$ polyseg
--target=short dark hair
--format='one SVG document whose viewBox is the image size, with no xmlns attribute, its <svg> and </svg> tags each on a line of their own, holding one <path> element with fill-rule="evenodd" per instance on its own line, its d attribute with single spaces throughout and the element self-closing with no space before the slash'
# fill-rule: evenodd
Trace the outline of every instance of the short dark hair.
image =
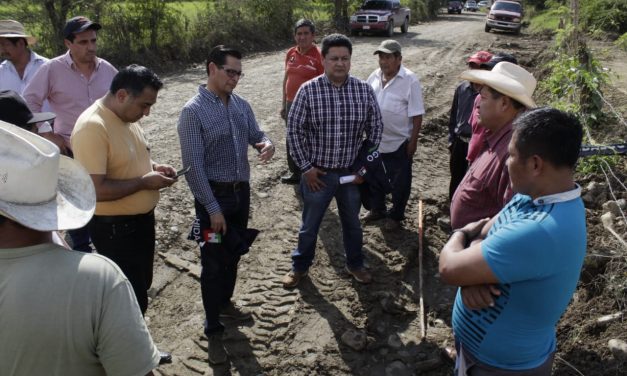
<svg viewBox="0 0 627 376">
<path fill-rule="evenodd" d="M 109 90 L 111 94 L 115 94 L 119 89 L 124 89 L 134 97 L 140 96 L 146 87 L 150 87 L 156 91 L 158 91 L 163 87 L 163 83 L 157 75 L 148 68 L 135 64 L 133 64 L 123 68 L 117 73 L 113 79 Z"/>
<path fill-rule="evenodd" d="M 557 167 L 563 167 L 574 168 L 578 159 L 582 142 L 583 132 L 582 126 L 576 116 L 550 107 L 542 107 L 527 111 L 515 120 L 513 124 L 516 149 L 523 159 L 528 158 L 533 155 L 537 155 Z"/>
<path fill-rule="evenodd" d="M 27 38 L 19 37 L 4 37 L 15 46 L 17 46 L 18 42 L 21 40 L 23 41 L 25 46 L 28 47 L 28 41 L 25 39 Z"/>
<path fill-rule="evenodd" d="M 306 26 L 308 26 L 312 34 L 315 34 L 315 26 L 312 20 L 306 19 L 304 19 L 304 18 L 297 21 L 294 27 L 294 33 L 296 33 L 298 28 Z"/>
<path fill-rule="evenodd" d="M 352 44 L 349 38 L 342 34 L 336 34 L 331 34 L 322 39 L 321 46 L 321 53 L 323 57 L 327 57 L 326 56 L 328 52 L 331 47 L 345 47 L 349 50 L 349 54 L 353 55 L 352 54 Z"/>
<path fill-rule="evenodd" d="M 227 56 L 231 56 L 241 61 L 242 57 L 241 52 L 236 49 L 222 45 L 217 45 L 210 50 L 206 63 L 206 67 L 207 75 L 210 76 L 209 65 L 212 61 L 215 65 L 222 66 L 225 64 Z"/>
<path fill-rule="evenodd" d="M 503 96 L 507 96 L 510 100 L 514 109 L 519 110 L 526 109 L 526 106 L 520 102 L 513 98 L 499 92 L 493 88 L 489 86 L 488 87 L 493 99 L 497 99 Z"/>
</svg>

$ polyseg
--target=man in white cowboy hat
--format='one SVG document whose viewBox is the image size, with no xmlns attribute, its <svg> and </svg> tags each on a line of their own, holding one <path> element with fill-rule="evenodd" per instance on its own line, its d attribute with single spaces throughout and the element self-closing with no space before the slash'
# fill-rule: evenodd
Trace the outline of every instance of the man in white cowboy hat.
<svg viewBox="0 0 627 376">
<path fill-rule="evenodd" d="M 36 39 L 32 36 L 27 34 L 22 24 L 13 20 L 0 20 L 0 57 L 6 60 L 0 63 L 0 90 L 12 90 L 21 95 L 25 88 L 36 72 L 48 59 L 37 54 L 28 47 L 36 44 Z"/>
<path fill-rule="evenodd" d="M 514 121 L 507 163 L 512 189 L 516 194 L 497 216 L 471 223 L 455 231 L 440 253 L 439 270 L 442 281 L 459 287 L 452 314 L 452 323 L 458 355 L 455 376 L 550 376 L 556 347 L 556 324 L 566 309 L 576 288 L 586 251 L 586 228 L 585 209 L 580 195 L 581 189 L 574 181 L 574 172 L 581 145 L 583 130 L 576 116 L 547 107 L 528 110 Z"/>
<path fill-rule="evenodd" d="M 86 224 L 93 215 L 96 199 L 94 187 L 87 172 L 74 160 L 60 155 L 59 149 L 50 141 L 19 127 L 0 121 L 0 142 L 2 149 L 0 156 L 0 309 L 1 313 L 0 328 L 3 344 L 0 348 L 0 362 L 3 372 L 13 375 L 37 375 L 50 374 L 75 376 L 92 375 L 150 375 L 159 362 L 159 355 L 145 324 L 130 284 L 119 268 L 110 260 L 100 255 L 72 252 L 52 243 L 51 231 L 77 228 Z"/>
<path fill-rule="evenodd" d="M 454 193 L 450 207 L 452 228 L 457 229 L 477 220 L 496 215 L 512 196 L 508 173 L 505 163 L 508 156 L 507 147 L 512 135 L 512 122 L 527 109 L 536 107 L 532 95 L 536 86 L 536 81 L 533 75 L 520 66 L 507 62 L 502 62 L 495 65 L 491 71 L 479 70 L 470 70 L 462 73 L 461 77 L 482 87 L 479 91 L 481 98 L 479 108 L 480 123 L 486 130 L 486 144 L 480 154 L 474 161 Z"/>
</svg>

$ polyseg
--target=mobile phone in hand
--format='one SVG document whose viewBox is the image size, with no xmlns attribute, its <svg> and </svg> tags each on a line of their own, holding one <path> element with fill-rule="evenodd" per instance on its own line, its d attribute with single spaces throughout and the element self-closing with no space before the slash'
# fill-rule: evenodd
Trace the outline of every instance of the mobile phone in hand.
<svg viewBox="0 0 627 376">
<path fill-rule="evenodd" d="M 191 168 L 191 166 L 189 166 L 187 167 L 177 171 L 175 177 L 173 178 L 177 178 L 181 176 L 186 174 Z"/>
</svg>

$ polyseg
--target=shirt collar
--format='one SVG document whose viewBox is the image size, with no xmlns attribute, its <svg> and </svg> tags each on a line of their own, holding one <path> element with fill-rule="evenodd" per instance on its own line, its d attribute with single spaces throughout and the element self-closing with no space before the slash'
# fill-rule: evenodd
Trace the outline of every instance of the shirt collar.
<svg viewBox="0 0 627 376">
<path fill-rule="evenodd" d="M 344 82 L 340 87 L 336 87 L 330 80 L 326 74 L 323 74 L 324 78 L 323 76 L 324 83 L 325 82 L 329 85 L 335 88 L 342 88 L 346 86 L 350 81 L 351 76 L 350 73 L 349 74 Z"/>
<path fill-rule="evenodd" d="M 533 200 L 534 205 L 538 206 L 552 204 L 569 201 L 573 200 L 581 196 L 581 187 L 577 184 L 575 184 L 575 188 L 571 190 L 550 195 L 542 196 L 537 198 Z"/>
<path fill-rule="evenodd" d="M 203 97 L 215 103 L 216 102 L 220 101 L 220 100 L 219 96 L 207 89 L 206 84 L 201 84 L 203 85 L 199 85 L 199 94 Z M 231 97 L 231 95 L 228 96 Z"/>
<path fill-rule="evenodd" d="M 76 65 L 75 64 L 71 56 L 70 51 L 69 49 L 64 56 L 63 54 L 63 59 L 68 66 L 72 68 Z M 97 71 L 99 68 L 100 62 L 100 58 L 96 57 L 95 58 L 96 63 L 94 71 Z"/>
<path fill-rule="evenodd" d="M 406 77 L 406 72 L 403 65 L 401 65 L 398 72 L 397 73 L 389 82 L 391 82 L 395 80 L 398 77 L 402 79 L 402 78 Z M 380 80 L 383 81 L 383 73 L 380 67 L 378 70 L 377 74 Z"/>
<path fill-rule="evenodd" d="M 33 62 L 41 60 L 45 59 L 43 57 L 35 53 L 34 51 L 30 50 L 29 49 L 30 53 L 30 58 L 29 62 Z"/>
<path fill-rule="evenodd" d="M 499 130 L 495 132 L 488 132 L 487 134 L 486 141 L 488 145 L 489 148 L 492 149 L 507 135 L 512 132 L 512 126 L 513 120 L 512 120 Z"/>
</svg>

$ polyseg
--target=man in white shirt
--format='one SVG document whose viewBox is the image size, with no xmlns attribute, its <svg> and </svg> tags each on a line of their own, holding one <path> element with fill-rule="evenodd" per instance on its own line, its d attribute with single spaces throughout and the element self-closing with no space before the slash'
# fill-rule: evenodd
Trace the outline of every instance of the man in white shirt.
<svg viewBox="0 0 627 376">
<path fill-rule="evenodd" d="M 26 33 L 23 25 L 17 21 L 11 20 L 0 20 L 0 58 L 5 59 L 0 65 L 0 90 L 12 90 L 22 95 L 25 87 L 30 81 L 36 72 L 48 59 L 37 54 L 28 47 L 36 44 L 36 38 Z M 49 124 L 45 122 L 45 126 L 40 131 L 45 132 L 51 130 Z M 42 108 L 42 112 L 49 112 L 49 107 L 47 101 Z"/>
<path fill-rule="evenodd" d="M 379 68 L 370 75 L 367 81 L 373 88 L 381 111 L 384 125 L 382 138 L 379 148 L 387 174 L 393 186 L 392 195 L 392 207 L 387 213 L 385 201 L 385 194 L 370 186 L 370 212 L 363 218 L 367 222 L 388 218 L 384 228 L 394 230 L 400 228 L 400 223 L 405 217 L 405 210 L 410 193 L 412 176 L 412 160 L 417 148 L 417 141 L 422 122 L 424 108 L 421 85 L 417 75 L 402 65 L 401 45 L 396 40 L 384 40 L 374 53 L 379 57 Z"/>
</svg>

